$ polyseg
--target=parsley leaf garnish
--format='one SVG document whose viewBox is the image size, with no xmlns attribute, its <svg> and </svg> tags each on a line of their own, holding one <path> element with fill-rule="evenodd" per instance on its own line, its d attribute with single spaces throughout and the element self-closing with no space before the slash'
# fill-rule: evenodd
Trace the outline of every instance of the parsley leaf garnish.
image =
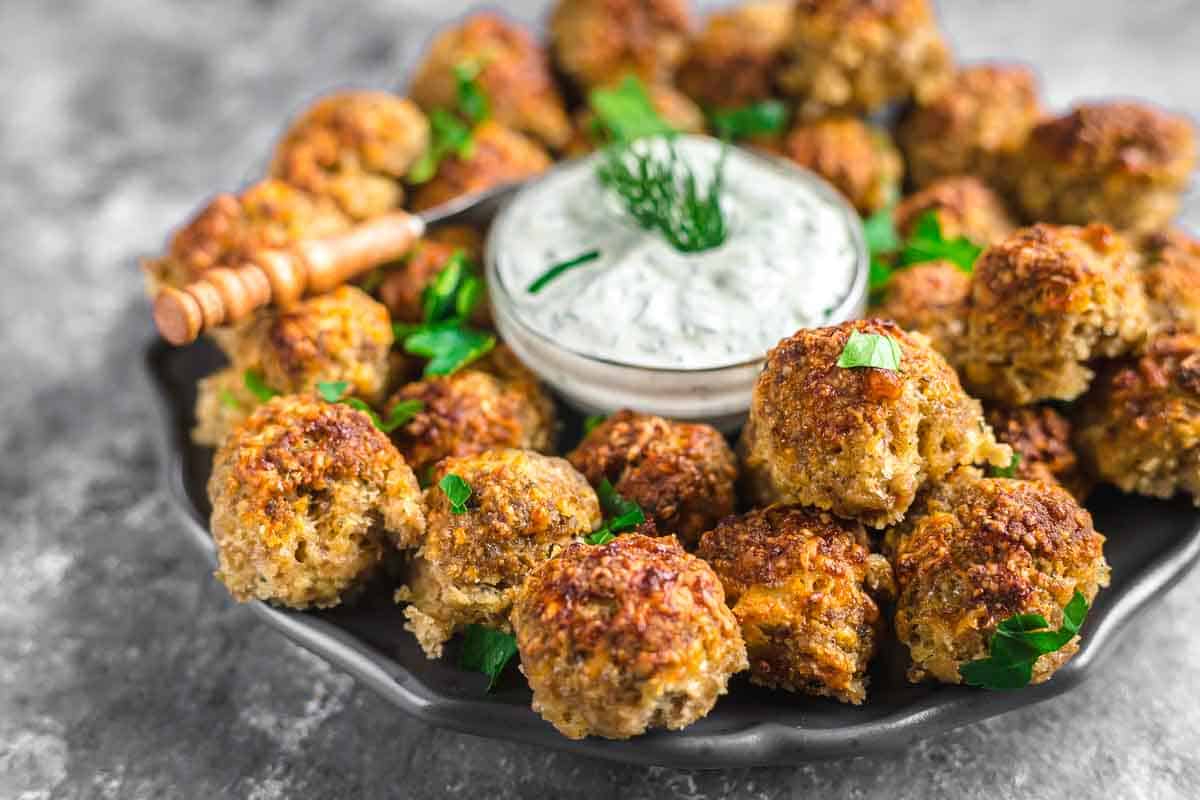
<svg viewBox="0 0 1200 800">
<path fill-rule="evenodd" d="M 471 268 L 463 250 L 455 250 L 422 293 L 422 301 L 423 315 L 426 322 L 442 321 L 457 313 L 459 289 Z"/>
<path fill-rule="evenodd" d="M 592 250 L 558 263 L 552 266 L 544 272 L 527 287 L 527 293 L 537 294 L 547 285 L 565 272 L 588 263 L 599 258 L 601 254 L 599 250 Z"/>
<path fill-rule="evenodd" d="M 493 335 L 467 328 L 458 319 L 424 326 L 404 339 L 404 348 L 408 353 L 428 358 L 424 371 L 425 377 L 450 375 L 485 355 L 495 347 L 496 340 Z"/>
<path fill-rule="evenodd" d="M 336 403 L 342 400 L 346 394 L 350 385 L 348 381 L 330 381 L 328 382 L 318 382 L 316 386 L 319 395 L 325 402 L 332 403 Z"/>
<path fill-rule="evenodd" d="M 240 410 L 241 404 L 232 391 L 228 388 L 222 388 L 218 395 L 221 405 L 226 408 L 235 411 Z"/>
<path fill-rule="evenodd" d="M 786 105 L 778 100 L 769 99 L 739 107 L 715 110 L 709 114 L 711 125 L 720 138 L 730 141 L 781 133 L 786 129 L 788 122 L 788 110 Z"/>
<path fill-rule="evenodd" d="M 326 402 L 345 404 L 366 414 L 371 420 L 374 426 L 381 431 L 389 434 L 409 421 L 417 413 L 423 409 L 423 403 L 418 400 L 407 400 L 398 402 L 391 410 L 386 420 L 381 419 L 377 412 L 361 399 L 353 397 L 345 397 L 350 385 L 348 381 L 317 382 L 317 392 Z"/>
<path fill-rule="evenodd" d="M 585 418 L 583 425 L 584 434 L 585 436 L 589 434 L 607 419 L 606 415 L 599 414 L 597 415 L 590 415 Z"/>
<path fill-rule="evenodd" d="M 253 394 L 260 402 L 267 402 L 280 394 L 267 385 L 261 373 L 251 369 L 247 369 L 243 375 L 243 382 L 247 390 Z"/>
<path fill-rule="evenodd" d="M 899 263 L 903 266 L 937 260 L 948 260 L 967 273 L 972 272 L 975 262 L 983 249 L 961 235 L 951 240 L 944 237 L 937 215 L 933 210 L 926 212 L 919 217 L 912 233 L 900 251 Z"/>
<path fill-rule="evenodd" d="M 588 544 L 597 545 L 606 544 L 618 534 L 635 529 L 646 521 L 643 509 L 635 502 L 627 500 L 618 493 L 606 477 L 598 487 L 597 494 L 606 519 L 602 527 L 584 538 Z"/>
<path fill-rule="evenodd" d="M 1039 657 L 1057 651 L 1070 642 L 1078 633 L 1085 620 L 1089 608 L 1085 596 L 1077 589 L 1064 611 L 1062 626 L 1057 630 L 1048 630 L 1049 624 L 1041 614 L 1024 614 L 1011 617 L 999 623 L 989 643 L 989 656 L 960 666 L 960 674 L 967 685 L 999 690 L 1024 688 L 1032 679 L 1033 667 Z"/>
<path fill-rule="evenodd" d="M 458 108 L 461 113 L 472 125 L 476 125 L 488 118 L 490 111 L 490 103 L 478 80 L 483 66 L 477 61 L 467 61 L 457 65 L 454 69 L 456 84 Z"/>
<path fill-rule="evenodd" d="M 468 509 L 466 505 L 472 494 L 472 490 L 469 484 L 460 476 L 450 472 L 440 480 L 438 485 L 451 504 L 451 513 L 457 515 L 466 514 Z"/>
<path fill-rule="evenodd" d="M 629 142 L 645 137 L 671 134 L 675 131 L 658 113 L 654 107 L 645 84 L 638 77 L 630 75 L 612 89 L 593 89 L 588 96 L 589 105 L 596 117 L 597 126 L 614 142 Z"/>
<path fill-rule="evenodd" d="M 459 663 L 462 668 L 481 672 L 489 677 L 487 691 L 492 691 L 501 673 L 517 651 L 516 639 L 513 635 L 472 623 L 466 630 Z"/>
<path fill-rule="evenodd" d="M 441 163 L 444 159 L 453 155 L 465 160 L 472 156 L 474 148 L 474 142 L 470 126 L 452 113 L 444 109 L 435 109 L 430 113 L 431 133 L 430 145 L 409 171 L 406 179 L 413 184 L 426 183 L 434 177 Z"/>
<path fill-rule="evenodd" d="M 856 330 L 851 332 L 836 363 L 839 368 L 876 368 L 899 372 L 902 353 L 899 344 L 887 334 L 865 333 Z"/>
<path fill-rule="evenodd" d="M 1014 451 L 1010 463 L 1007 467 L 999 467 L 991 466 L 989 469 L 990 477 L 1009 478 L 1016 478 L 1017 470 L 1021 462 L 1021 453 Z"/>
</svg>

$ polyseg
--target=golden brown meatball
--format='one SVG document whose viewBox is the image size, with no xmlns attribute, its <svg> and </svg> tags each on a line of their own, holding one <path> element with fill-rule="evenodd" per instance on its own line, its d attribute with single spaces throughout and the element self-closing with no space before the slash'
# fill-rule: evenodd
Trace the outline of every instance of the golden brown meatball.
<svg viewBox="0 0 1200 800">
<path fill-rule="evenodd" d="M 965 339 L 967 304 L 971 289 L 971 277 L 951 262 L 940 260 L 916 265 L 893 272 L 885 287 L 882 302 L 869 309 L 869 316 L 891 320 L 905 330 L 923 334 L 928 337 L 931 346 L 957 370 L 962 368 L 967 346 Z"/>
<path fill-rule="evenodd" d="M 697 555 L 709 562 L 723 583 L 726 598 L 738 620 L 748 652 L 752 682 L 767 687 L 832 697 L 843 702 L 861 704 L 866 698 L 867 668 L 875 653 L 884 622 L 874 598 L 889 597 L 893 589 L 891 567 L 883 556 L 871 554 L 868 536 L 860 524 L 800 506 L 774 506 L 725 520 L 715 529 L 704 534 Z"/>
<path fill-rule="evenodd" d="M 831 327 L 801 330 L 772 349 L 755 386 L 748 420 L 740 443 L 744 473 L 755 503 L 787 502 L 815 506 L 878 528 L 901 519 L 924 482 L 939 479 L 960 464 L 984 462 L 1007 467 L 1012 451 L 996 443 L 978 402 L 965 394 L 953 370 L 920 334 L 910 334 L 885 320 L 858 320 Z M 901 350 L 900 371 L 836 366 L 852 332 L 889 336 Z"/>
<path fill-rule="evenodd" d="M 480 192 L 505 183 L 526 179 L 547 169 L 552 163 L 549 154 L 533 140 L 492 120 L 486 120 L 473 130 L 473 149 L 468 157 L 453 156 L 442 160 L 434 177 L 416 189 L 412 202 L 413 209 L 420 211 L 441 205 L 461 196 Z"/>
<path fill-rule="evenodd" d="M 384 560 L 393 547 L 412 547 L 425 528 L 416 478 L 392 445 L 365 414 L 342 404 L 328 404 L 309 394 L 277 397 L 255 411 L 218 449 L 207 491 L 212 505 L 211 527 L 219 559 L 217 575 L 238 601 L 257 599 L 297 608 L 335 606 Z"/>
<path fill-rule="evenodd" d="M 1081 404 L 1077 420 L 1076 441 L 1081 456 L 1094 474 L 1126 491 L 1155 497 L 1168 498 L 1181 491 L 1191 495 L 1200 505 L 1200 334 L 1190 332 L 1157 336 L 1151 340 L 1138 360 L 1112 362 L 1103 367 Z"/>
<path fill-rule="evenodd" d="M 648 97 L 654 109 L 662 120 L 676 132 L 701 134 L 707 131 L 707 121 L 703 111 L 688 97 L 672 87 L 661 84 L 646 86 Z M 577 157 L 589 153 L 605 141 L 604 133 L 597 129 L 595 115 L 589 108 L 581 108 L 575 113 L 573 134 L 563 153 L 566 157 Z"/>
<path fill-rule="evenodd" d="M 669 82 L 686 53 L 688 33 L 691 25 L 690 0 L 557 0 L 550 19 L 550 31 L 555 59 L 563 73 L 584 90 L 613 83 L 630 74 L 636 75 L 648 84 Z"/>
<path fill-rule="evenodd" d="M 1103 224 L 1084 227 L 1038 225 L 1021 230 L 985 251 L 976 262 L 968 318 L 969 355 L 964 372 L 966 384 L 977 394 L 1001 404 L 1024 405 L 1047 399 L 1072 400 L 1084 392 L 1093 374 L 1088 362 L 1097 357 L 1115 357 L 1136 347 L 1145 336 L 1147 325 L 1146 305 L 1125 240 Z"/>
<path fill-rule="evenodd" d="M 783 0 L 755 0 L 712 14 L 701 31 L 691 42 L 677 78 L 678 86 L 697 102 L 709 108 L 732 108 L 771 98 L 774 92 L 774 73 L 793 23 L 791 3 Z"/>
<path fill-rule="evenodd" d="M 1145 233 L 1165 228 L 1176 213 L 1181 192 L 1186 188 L 1196 157 L 1194 129 L 1188 120 L 1136 102 L 1081 105 L 1069 114 L 1043 122 L 1033 129 L 1020 163 L 1017 191 L 1026 216 L 1033 221 L 1074 224 L 1105 222 L 1124 232 Z"/>
<path fill-rule="evenodd" d="M 1147 301 L 1152 333 L 1189 330 L 1200 331 L 1200 242 L 1181 230 L 1173 229 L 1146 236 L 1140 244 L 1141 257 L 1139 274 Z"/>
<path fill-rule="evenodd" d="M 523 670 L 533 691 L 533 708 L 568 738 L 577 739 L 590 735 L 623 740 L 657 726 L 680 730 L 706 715 L 725 691 L 730 675 L 747 668 L 746 653 L 735 617 L 726 606 L 720 581 L 705 562 L 686 553 L 675 539 L 625 534 L 602 546 L 572 544 L 560 557 L 549 560 L 531 574 L 514 603 L 512 618 Z"/>
<path fill-rule="evenodd" d="M 737 474 L 735 457 L 722 435 L 708 425 L 684 423 L 622 409 L 594 428 L 567 458 L 596 487 L 606 478 L 625 499 L 638 503 L 663 534 L 676 534 L 686 545 L 695 544 L 702 533 L 733 512 L 736 504 L 735 485 Z"/>
<path fill-rule="evenodd" d="M 799 0 L 794 5 L 795 19 L 787 47 L 788 63 L 778 77 L 783 88 L 800 100 L 802 115 L 815 116 L 834 110 L 870 112 L 913 96 L 923 102 L 941 89 L 951 77 L 952 61 L 928 0 Z"/>
<path fill-rule="evenodd" d="M 424 322 L 423 294 L 456 253 L 461 252 L 477 265 L 479 258 L 457 242 L 446 242 L 427 237 L 419 243 L 400 264 L 389 269 L 379 286 L 379 297 L 388 309 L 394 321 L 414 324 Z M 491 317 L 488 303 L 483 297 L 470 317 L 475 325 L 490 326 Z"/>
<path fill-rule="evenodd" d="M 1015 230 L 1016 224 L 1001 198 L 983 181 L 971 176 L 957 176 L 936 180 L 923 189 L 903 199 L 895 208 L 894 219 L 897 230 L 906 237 L 912 234 L 920 218 L 931 212 L 936 216 L 943 236 L 949 239 L 964 237 L 982 247 L 1004 239 Z"/>
<path fill-rule="evenodd" d="M 1040 405 L 1013 408 L 995 407 L 988 409 L 986 417 L 999 442 L 1011 446 L 1018 461 L 1013 477 L 1025 480 L 1040 481 L 1060 485 L 1081 503 L 1085 500 L 1092 487 L 1092 482 L 1083 470 L 1072 442 L 1072 426 L 1067 418 L 1050 406 Z"/>
<path fill-rule="evenodd" d="M 911 179 L 916 186 L 923 188 L 939 178 L 958 175 L 980 175 L 999 186 L 1009 186 L 1007 179 L 1032 129 L 1043 115 L 1036 77 L 1026 66 L 988 64 L 964 68 L 936 95 L 913 108 L 898 127 L 897 138 L 907 161 Z"/>
<path fill-rule="evenodd" d="M 420 108 L 410 100 L 380 91 L 354 91 L 330 95 L 318 100 L 293 123 L 276 148 L 271 167 L 271 174 L 317 196 L 331 198 L 344 213 L 357 220 L 366 219 L 400 207 L 404 199 L 402 180 L 430 144 L 430 124 Z"/>
<path fill-rule="evenodd" d="M 782 145 L 783 155 L 800 165 L 813 171 L 833 184 L 861 214 L 867 215 L 886 206 L 898 197 L 904 167 L 899 154 L 886 131 L 854 117 L 836 116 L 799 124 L 788 133 Z"/>
<path fill-rule="evenodd" d="M 553 80 L 547 55 L 532 35 L 521 26 L 494 12 L 480 12 L 443 31 L 433 40 L 409 87 L 411 97 L 427 111 L 437 108 L 453 109 L 458 103 L 457 68 L 478 69 L 476 80 L 487 97 L 490 114 L 501 123 L 536 138 L 552 149 L 562 149 L 571 135 L 570 124 L 562 98 Z"/>
<path fill-rule="evenodd" d="M 408 602 L 406 628 L 414 633 L 429 658 L 439 658 L 444 643 L 457 631 L 472 623 L 510 631 L 508 616 L 514 600 L 528 574 L 567 545 L 593 531 L 602 522 L 597 497 L 585 479 L 564 460 L 521 450 L 509 449 L 444 460 L 435 468 L 432 486 L 425 491 L 426 535 L 412 562 L 407 585 L 398 592 L 397 599 Z M 465 513 L 455 514 L 438 481 L 453 473 L 470 485 L 471 493 Z"/>
<path fill-rule="evenodd" d="M 553 451 L 557 423 L 553 402 L 539 382 L 504 345 L 500 345 L 484 359 L 450 376 L 429 378 L 404 385 L 385 405 L 386 412 L 399 402 L 415 400 L 422 402 L 422 410 L 393 433 L 393 441 L 419 475 L 447 456 L 462 457 L 502 448 L 517 448 L 545 452 Z"/>
<path fill-rule="evenodd" d="M 965 467 L 923 493 L 902 524 L 886 533 L 898 587 L 895 623 L 898 639 L 908 646 L 911 659 L 908 678 L 914 682 L 927 678 L 959 684 L 961 665 L 987 656 L 990 639 L 999 623 L 1017 614 L 1040 614 L 1056 629 L 1062 624 L 1064 608 L 1078 589 L 1090 604 L 1100 588 L 1108 585 L 1109 569 L 1103 554 L 1104 537 L 1095 531 L 1091 517 L 1060 487 L 1044 483 L 984 477 L 977 470 Z M 1078 650 L 1078 637 L 1057 652 L 1040 657 L 1033 668 L 1033 683 L 1043 682 Z"/>
</svg>

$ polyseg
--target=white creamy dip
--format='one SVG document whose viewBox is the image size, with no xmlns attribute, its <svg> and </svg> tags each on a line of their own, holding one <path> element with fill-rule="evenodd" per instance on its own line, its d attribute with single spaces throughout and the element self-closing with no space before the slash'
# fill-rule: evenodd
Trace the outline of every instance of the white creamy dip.
<svg viewBox="0 0 1200 800">
<path fill-rule="evenodd" d="M 830 324 L 860 313 L 861 295 L 863 247 L 857 219 L 831 189 L 805 172 L 733 147 L 727 155 L 722 202 L 729 235 L 721 247 L 698 253 L 679 253 L 657 232 L 642 229 L 626 214 L 619 199 L 596 178 L 598 155 L 567 164 L 520 191 L 497 221 L 489 243 L 494 279 L 500 281 L 510 314 L 541 337 L 577 354 L 608 362 L 655 369 L 713 369 L 760 360 L 771 346 L 800 328 Z M 708 185 L 722 151 L 722 143 L 706 137 L 680 136 L 674 142 L 680 159 L 692 168 L 702 190 Z M 526 288 L 553 265 L 598 249 L 600 257 L 562 274 L 534 295 Z M 648 145 L 666 148 L 661 139 Z"/>
</svg>

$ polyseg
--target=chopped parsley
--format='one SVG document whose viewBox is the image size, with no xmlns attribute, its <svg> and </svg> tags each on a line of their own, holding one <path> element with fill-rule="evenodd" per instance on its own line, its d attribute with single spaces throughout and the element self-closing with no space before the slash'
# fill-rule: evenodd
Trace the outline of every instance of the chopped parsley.
<svg viewBox="0 0 1200 800">
<path fill-rule="evenodd" d="M 241 409 L 241 404 L 232 391 L 228 388 L 222 388 L 219 393 L 219 399 L 222 406 L 230 410 L 237 411 Z"/>
<path fill-rule="evenodd" d="M 720 138 L 731 141 L 782 133 L 787 127 L 789 116 L 787 106 L 778 100 L 769 99 L 734 108 L 721 109 L 713 111 L 709 114 L 711 125 Z"/>
<path fill-rule="evenodd" d="M 350 386 L 348 381 L 330 381 L 317 383 L 317 391 L 323 400 L 330 403 L 342 403 L 366 414 L 376 428 L 385 433 L 389 434 L 409 421 L 424 408 L 420 400 L 406 400 L 396 403 L 391 409 L 386 420 L 382 419 L 375 410 L 359 398 L 346 396 Z"/>
<path fill-rule="evenodd" d="M 472 623 L 466 629 L 459 663 L 462 668 L 480 672 L 488 676 L 489 680 L 487 691 L 492 691 L 499 677 L 508 663 L 517 653 L 516 639 L 513 635 Z"/>
<path fill-rule="evenodd" d="M 635 529 L 646 521 L 643 509 L 635 502 L 627 500 L 618 493 L 606 477 L 598 487 L 597 492 L 601 507 L 606 519 L 602 527 L 585 537 L 586 543 L 594 545 L 601 545 L 612 541 L 616 535 Z"/>
<path fill-rule="evenodd" d="M 493 335 L 466 327 L 461 321 L 456 319 L 427 325 L 407 337 L 404 341 L 405 352 L 429 359 L 423 371 L 426 377 L 450 375 L 482 357 L 494 348 L 496 340 Z"/>
<path fill-rule="evenodd" d="M 478 61 L 470 60 L 458 64 L 454 69 L 458 108 L 460 112 L 471 124 L 476 125 L 488 118 L 490 114 L 490 102 L 478 79 L 482 70 L 482 65 Z"/>
<path fill-rule="evenodd" d="M 537 294 L 547 285 L 565 272 L 598 259 L 601 254 L 599 250 L 591 250 L 572 258 L 555 264 L 544 272 L 527 287 L 527 293 Z"/>
<path fill-rule="evenodd" d="M 456 108 L 452 110 L 437 108 L 430 113 L 431 139 L 429 146 L 409 171 L 406 179 L 413 184 L 426 183 L 435 176 L 443 160 L 452 156 L 468 160 L 474 152 L 473 128 L 486 119 L 490 113 L 490 102 L 477 79 L 483 66 L 476 62 L 464 62 L 453 68 L 456 87 Z"/>
<path fill-rule="evenodd" d="M 1032 679 L 1034 665 L 1041 656 L 1058 651 L 1072 640 L 1079 632 L 1089 610 L 1087 600 L 1078 588 L 1064 610 L 1062 626 L 1057 630 L 1050 630 L 1047 620 L 1040 614 L 1022 614 L 1011 617 L 999 623 L 989 642 L 989 656 L 960 666 L 960 675 L 968 685 L 997 690 L 1017 689 L 1027 686 Z"/>
<path fill-rule="evenodd" d="M 247 390 L 254 395 L 257 400 L 264 403 L 279 395 L 279 393 L 267 385 L 261 373 L 251 369 L 247 369 L 243 375 L 243 382 Z"/>
<path fill-rule="evenodd" d="M 639 138 L 672 134 L 675 130 L 657 113 L 645 84 L 638 77 L 630 75 L 612 89 L 593 89 L 587 99 L 596 119 L 596 125 L 609 141 L 620 142 L 631 142 Z"/>
<path fill-rule="evenodd" d="M 607 419 L 606 415 L 599 414 L 597 415 L 590 415 L 585 418 L 583 425 L 584 436 L 589 434 Z"/>
<path fill-rule="evenodd" d="M 864 236 L 870 256 L 869 288 L 872 302 L 880 301 L 892 274 L 907 266 L 937 260 L 947 260 L 969 274 L 983 249 L 963 236 L 948 240 L 943 234 L 936 212 L 929 210 L 919 217 L 911 235 L 906 239 L 901 238 L 894 226 L 894 205 L 890 205 L 864 219 Z"/>
<path fill-rule="evenodd" d="M 866 333 L 855 330 L 850 334 L 836 363 L 839 368 L 875 368 L 899 372 L 902 352 L 899 343 L 886 334 Z"/>
<path fill-rule="evenodd" d="M 472 494 L 472 490 L 469 484 L 460 476 L 450 472 L 437 483 L 439 487 L 450 502 L 452 514 L 459 515 L 467 513 L 467 504 Z"/>
<path fill-rule="evenodd" d="M 997 467 L 993 466 L 989 468 L 990 477 L 1009 478 L 1015 478 L 1021 461 L 1021 453 L 1014 451 L 1010 463 L 1007 467 Z"/>
</svg>

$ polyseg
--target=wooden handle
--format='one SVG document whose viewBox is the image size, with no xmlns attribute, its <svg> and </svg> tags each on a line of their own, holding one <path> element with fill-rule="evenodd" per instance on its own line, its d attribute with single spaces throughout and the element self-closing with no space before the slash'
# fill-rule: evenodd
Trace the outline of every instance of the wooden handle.
<svg viewBox="0 0 1200 800">
<path fill-rule="evenodd" d="M 253 253 L 246 264 L 236 268 L 215 268 L 205 271 L 202 278 L 181 289 L 163 288 L 154 301 L 154 319 L 160 334 L 174 346 L 191 343 L 205 330 L 244 319 L 255 310 L 269 304 L 285 307 L 296 302 L 305 294 L 326 292 L 370 269 L 404 256 L 425 231 L 421 218 L 402 212 L 392 212 L 370 220 L 338 235 L 299 241 L 288 249 L 276 250 L 266 249 Z"/>
</svg>

